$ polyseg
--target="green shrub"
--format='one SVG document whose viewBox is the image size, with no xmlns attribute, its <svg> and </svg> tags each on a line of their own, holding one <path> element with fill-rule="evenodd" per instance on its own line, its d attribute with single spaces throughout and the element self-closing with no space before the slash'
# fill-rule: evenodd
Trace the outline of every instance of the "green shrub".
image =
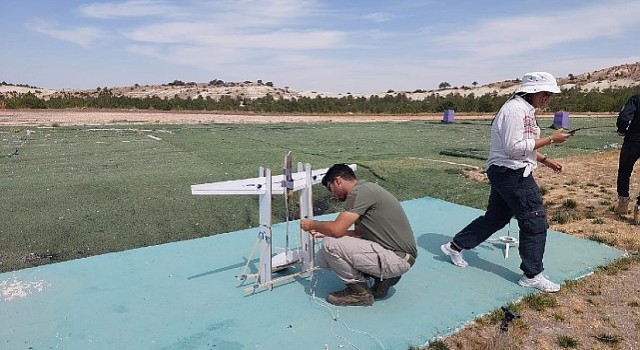
<svg viewBox="0 0 640 350">
<path fill-rule="evenodd" d="M 560 224 L 564 224 L 568 222 L 569 220 L 569 216 L 567 213 L 561 212 L 553 215 L 551 219 L 552 221 L 557 223 Z"/>
<path fill-rule="evenodd" d="M 557 337 L 556 342 L 560 347 L 565 348 L 575 348 L 579 345 L 578 341 L 573 338 L 569 336 L 563 335 Z"/>
<path fill-rule="evenodd" d="M 547 308 L 553 307 L 557 306 L 557 302 L 556 297 L 548 293 L 533 293 L 528 295 L 523 298 L 523 302 L 527 305 L 533 309 L 537 311 L 541 311 Z"/>
<path fill-rule="evenodd" d="M 562 207 L 566 209 L 573 209 L 577 207 L 577 203 L 576 200 L 572 199 L 568 199 L 563 202 Z"/>
<path fill-rule="evenodd" d="M 450 348 L 441 340 L 432 340 L 431 342 L 430 340 L 427 348 L 429 350 L 450 350 Z"/>
<path fill-rule="evenodd" d="M 616 345 L 624 339 L 620 336 L 615 334 L 602 333 L 600 333 L 594 336 L 595 339 L 602 343 L 612 345 Z"/>
</svg>

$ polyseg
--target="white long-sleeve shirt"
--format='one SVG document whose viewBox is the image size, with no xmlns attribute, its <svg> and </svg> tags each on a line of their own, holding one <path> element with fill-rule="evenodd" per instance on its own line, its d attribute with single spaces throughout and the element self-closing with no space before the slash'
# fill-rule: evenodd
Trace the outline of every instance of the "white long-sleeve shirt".
<svg viewBox="0 0 640 350">
<path fill-rule="evenodd" d="M 523 177 L 527 177 L 537 166 L 535 144 L 535 140 L 540 137 L 540 129 L 537 124 L 535 116 L 535 108 L 521 97 L 516 95 L 505 103 L 496 115 L 492 123 L 491 130 L 491 144 L 487 166 L 495 165 L 499 166 L 503 166 L 514 170 L 524 168 Z"/>
</svg>

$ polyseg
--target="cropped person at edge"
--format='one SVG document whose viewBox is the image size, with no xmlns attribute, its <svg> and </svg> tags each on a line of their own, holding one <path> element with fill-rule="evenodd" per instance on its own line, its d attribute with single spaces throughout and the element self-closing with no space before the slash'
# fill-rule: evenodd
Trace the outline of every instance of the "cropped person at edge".
<svg viewBox="0 0 640 350">
<path fill-rule="evenodd" d="M 493 120 L 491 126 L 491 143 L 486 172 L 490 182 L 491 189 L 485 214 L 475 219 L 455 235 L 452 241 L 441 246 L 443 253 L 449 256 L 453 264 L 465 268 L 468 264 L 463 255 L 463 250 L 474 248 L 486 240 L 493 234 L 508 224 L 513 216 L 517 219 L 519 227 L 519 252 L 523 274 L 518 282 L 520 286 L 537 288 L 546 292 L 559 292 L 560 286 L 542 275 L 548 224 L 539 187 L 532 176 L 538 161 L 558 174 L 564 169 L 561 164 L 539 152 L 539 148 L 565 142 L 572 135 L 561 129 L 555 130 L 551 135 L 540 138 L 541 132 L 536 120 L 535 110 L 545 105 L 555 93 L 560 93 L 556 80 L 549 72 L 532 72 L 524 75 L 519 89 L 501 108 Z"/>
<path fill-rule="evenodd" d="M 630 97 L 619 113 L 616 121 L 617 133 L 624 138 L 619 157 L 617 180 L 618 205 L 616 210 L 619 216 L 623 217 L 629 212 L 630 192 L 630 181 L 634 166 L 640 157 L 640 93 Z M 640 224 L 640 193 L 636 200 L 633 210 L 633 224 Z"/>
</svg>

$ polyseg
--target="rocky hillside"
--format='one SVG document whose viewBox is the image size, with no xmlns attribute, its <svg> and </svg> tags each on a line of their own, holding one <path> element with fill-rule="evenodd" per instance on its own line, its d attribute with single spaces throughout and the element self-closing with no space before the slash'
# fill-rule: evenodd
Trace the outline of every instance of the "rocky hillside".
<svg viewBox="0 0 640 350">
<path fill-rule="evenodd" d="M 567 89 L 577 87 L 583 90 L 604 89 L 609 88 L 635 86 L 640 85 L 640 61 L 632 64 L 619 65 L 591 72 L 587 72 L 575 75 L 571 74 L 565 77 L 558 77 L 558 82 L 562 89 Z M 518 87 L 520 81 L 514 80 L 507 80 L 507 81 L 491 83 L 476 89 L 489 90 L 488 92 L 511 93 Z"/>
<path fill-rule="evenodd" d="M 329 93 L 313 91 L 294 91 L 286 87 L 276 87 L 270 82 L 265 83 L 259 80 L 255 82 L 247 81 L 239 83 L 214 80 L 208 83 L 183 82 L 177 81 L 160 85 L 137 85 L 126 87 L 107 87 L 88 90 L 77 90 L 73 89 L 57 90 L 27 86 L 18 86 L 1 82 L 0 87 L 0 94 L 7 96 L 31 92 L 42 98 L 67 94 L 82 97 L 96 96 L 106 89 L 116 96 L 139 97 L 139 98 L 156 96 L 160 98 L 171 98 L 175 97 L 186 98 L 209 98 L 217 99 L 223 96 L 257 98 L 269 95 L 276 97 L 290 98 L 323 96 L 324 97 L 339 97 L 349 95 L 358 97 L 363 95 L 344 93 Z M 589 72 L 561 77 L 557 77 L 562 88 L 578 87 L 587 90 L 640 85 L 640 61 L 632 64 L 626 64 Z M 382 92 L 376 95 L 382 96 L 389 94 L 405 93 L 409 98 L 420 99 L 433 94 L 445 95 L 455 93 L 466 95 L 473 93 L 478 97 L 487 93 L 510 94 L 519 86 L 519 80 L 506 80 L 480 86 L 470 87 L 457 87 L 442 89 L 407 91 L 392 91 Z"/>
</svg>

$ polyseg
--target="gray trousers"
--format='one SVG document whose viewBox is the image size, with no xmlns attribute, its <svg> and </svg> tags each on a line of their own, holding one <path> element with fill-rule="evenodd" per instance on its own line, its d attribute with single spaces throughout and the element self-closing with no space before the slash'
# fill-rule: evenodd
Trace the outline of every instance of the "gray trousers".
<svg viewBox="0 0 640 350">
<path fill-rule="evenodd" d="M 409 270 L 411 266 L 406 260 L 399 257 L 394 251 L 385 249 L 379 244 L 375 242 L 355 237 L 346 236 L 339 238 L 324 237 L 322 247 L 316 254 L 316 261 L 320 267 L 334 271 L 341 280 L 346 284 L 350 284 L 367 281 L 364 274 L 372 275 L 382 279 L 400 276 Z"/>
</svg>

